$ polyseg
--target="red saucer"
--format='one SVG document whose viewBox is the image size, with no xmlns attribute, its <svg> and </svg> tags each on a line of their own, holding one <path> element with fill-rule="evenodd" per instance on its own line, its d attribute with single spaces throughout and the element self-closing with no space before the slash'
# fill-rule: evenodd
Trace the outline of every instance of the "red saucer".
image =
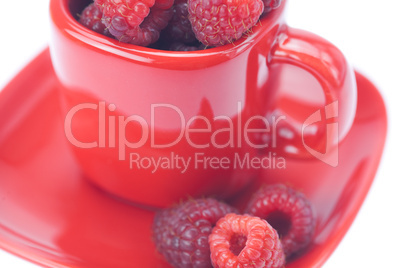
<svg viewBox="0 0 402 268">
<path fill-rule="evenodd" d="M 46 267 L 111 267 L 115 268 L 128 267 L 160 268 L 169 267 L 156 252 L 151 240 L 150 227 L 153 217 L 153 213 L 113 199 L 90 184 L 85 180 L 67 145 L 58 104 L 57 83 L 47 49 L 31 63 L 0 93 L 0 211 L 0 247 L 21 257 Z M 375 87 L 365 78 L 357 73 L 357 80 L 359 97 L 357 115 L 351 131 L 339 147 L 339 155 L 353 151 L 353 155 L 347 166 L 354 165 L 354 170 L 341 196 L 334 195 L 321 202 L 313 200 L 316 206 L 322 208 L 324 203 L 330 208 L 325 219 L 318 219 L 321 225 L 311 247 L 302 257 L 291 263 L 287 267 L 320 267 L 333 251 L 350 226 L 370 187 L 380 160 L 385 139 L 387 126 L 385 108 L 381 97 Z M 343 170 L 341 165 L 337 167 L 338 174 L 342 174 Z"/>
</svg>

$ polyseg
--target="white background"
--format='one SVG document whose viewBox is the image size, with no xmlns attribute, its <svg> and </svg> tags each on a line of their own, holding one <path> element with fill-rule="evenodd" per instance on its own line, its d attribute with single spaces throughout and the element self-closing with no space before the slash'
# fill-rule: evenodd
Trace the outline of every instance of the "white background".
<svg viewBox="0 0 402 268">
<path fill-rule="evenodd" d="M 324 267 L 328 268 L 351 267 L 402 267 L 401 249 L 402 231 L 402 218 L 401 214 L 402 190 L 401 158 L 398 151 L 402 149 L 402 113 L 402 103 L 400 103 L 402 95 L 402 29 L 402 2 L 393 0 L 288 0 L 288 22 L 291 26 L 311 31 L 326 38 L 340 48 L 352 64 L 371 79 L 380 89 L 387 103 L 389 118 L 389 133 L 385 153 L 374 184 L 356 220 L 346 236 Z M 0 12 L 0 89 L 27 63 L 48 44 L 49 34 L 48 0 L 21 0 L 17 1 L 2 1 Z M 0 267 L 34 268 L 38 266 L 26 262 L 0 250 Z"/>
</svg>

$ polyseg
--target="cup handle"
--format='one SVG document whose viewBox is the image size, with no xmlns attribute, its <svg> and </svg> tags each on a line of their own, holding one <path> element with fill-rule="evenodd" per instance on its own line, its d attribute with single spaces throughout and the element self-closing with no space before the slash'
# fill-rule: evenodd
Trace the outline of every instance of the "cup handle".
<svg viewBox="0 0 402 268">
<path fill-rule="evenodd" d="M 337 117 L 337 134 L 328 136 L 328 128 L 326 132 L 327 138 L 326 143 L 327 149 L 330 144 L 337 143 L 343 139 L 351 128 L 354 119 L 356 108 L 357 94 L 355 77 L 353 70 L 339 49 L 327 41 L 320 37 L 311 33 L 301 30 L 286 27 L 278 36 L 277 41 L 268 58 L 268 69 L 275 64 L 285 64 L 302 69 L 312 75 L 318 83 L 325 96 L 324 110 L 326 114 L 326 119 L 333 117 Z M 303 126 L 297 126 L 303 131 L 305 126 L 321 120 L 320 113 L 318 110 L 318 114 L 313 112 L 310 117 L 305 119 Z M 293 89 L 298 91 L 303 90 L 303 81 L 298 81 L 301 83 L 293 83 L 301 86 Z M 287 78 L 286 79 L 300 80 L 300 76 Z M 296 121 L 289 117 L 286 122 L 292 122 Z"/>
</svg>

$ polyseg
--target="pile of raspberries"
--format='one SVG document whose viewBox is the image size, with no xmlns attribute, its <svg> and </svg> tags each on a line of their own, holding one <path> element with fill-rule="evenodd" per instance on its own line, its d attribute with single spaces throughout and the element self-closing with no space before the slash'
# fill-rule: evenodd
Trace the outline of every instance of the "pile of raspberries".
<svg viewBox="0 0 402 268">
<path fill-rule="evenodd" d="M 175 51 L 193 51 L 210 47 L 214 47 L 232 43 L 248 33 L 253 26 L 258 22 L 261 16 L 269 13 L 280 6 L 282 0 L 94 0 L 94 2 L 88 5 L 79 16 L 80 23 L 91 30 L 116 39 L 122 42 L 140 46 L 144 46 Z"/>
<path fill-rule="evenodd" d="M 162 210 L 156 213 L 152 227 L 153 239 L 157 249 L 173 267 L 182 268 L 237 268 L 242 267 L 265 268 L 282 268 L 288 260 L 296 255 L 300 255 L 308 246 L 311 242 L 314 234 L 316 220 L 311 204 L 304 194 L 282 184 L 263 185 L 251 198 L 242 214 L 236 209 L 229 205 L 212 198 L 189 200 L 177 206 Z"/>
</svg>

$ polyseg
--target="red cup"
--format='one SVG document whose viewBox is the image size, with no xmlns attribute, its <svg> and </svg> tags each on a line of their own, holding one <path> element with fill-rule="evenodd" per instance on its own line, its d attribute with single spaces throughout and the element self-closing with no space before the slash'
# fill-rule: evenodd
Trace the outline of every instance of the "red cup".
<svg viewBox="0 0 402 268">
<path fill-rule="evenodd" d="M 212 195 L 222 198 L 233 197 L 256 178 L 263 167 L 260 151 L 274 147 L 278 155 L 293 157 L 311 157 L 312 153 L 308 148 L 318 152 L 323 148 L 330 150 L 347 134 L 353 121 L 356 107 L 356 89 L 354 73 L 339 50 L 326 41 L 314 35 L 288 28 L 284 21 L 283 14 L 286 1 L 279 8 L 263 18 L 245 38 L 224 46 L 191 52 L 171 52 L 125 44 L 91 31 L 80 25 L 74 17 L 88 4 L 77 0 L 51 0 L 52 35 L 51 40 L 51 55 L 56 74 L 59 79 L 66 137 L 87 178 L 103 189 L 115 195 L 140 204 L 162 207 L 167 206 L 184 198 Z M 303 143 L 294 143 L 292 151 L 272 143 L 272 132 L 287 129 L 283 127 L 272 130 L 276 125 L 275 117 L 286 116 L 280 123 L 297 130 L 305 125 L 315 126 L 315 131 L 300 137 Z M 316 117 L 309 117 L 322 107 L 327 107 L 327 113 L 338 118 L 337 129 L 329 129 L 317 124 Z"/>
</svg>

